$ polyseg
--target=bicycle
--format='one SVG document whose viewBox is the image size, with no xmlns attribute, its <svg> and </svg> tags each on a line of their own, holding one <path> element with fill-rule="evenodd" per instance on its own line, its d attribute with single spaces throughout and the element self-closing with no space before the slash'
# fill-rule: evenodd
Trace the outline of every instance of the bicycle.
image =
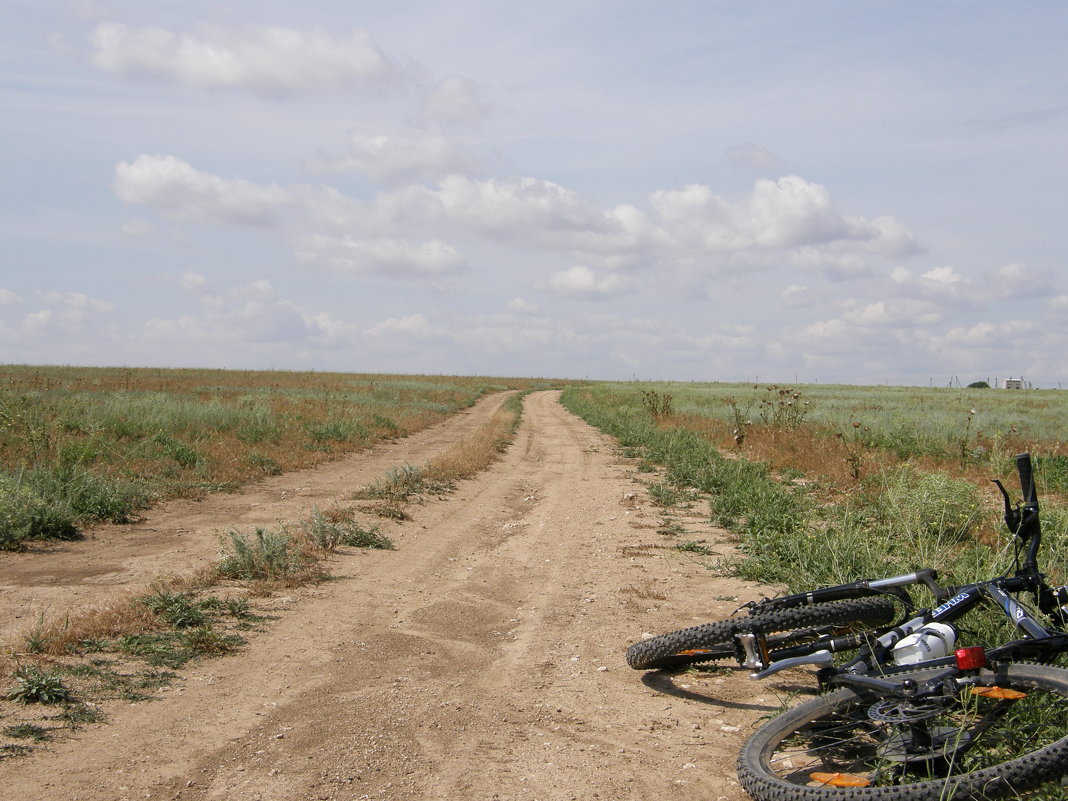
<svg viewBox="0 0 1068 801">
<path fill-rule="evenodd" d="M 1049 664 L 1068 649 L 1068 587 L 1050 587 L 1037 563 L 1041 537 L 1038 501 L 1029 453 L 1015 457 L 1024 501 L 1014 506 L 1005 487 L 995 479 L 1004 501 L 1005 522 L 1015 540 L 1015 573 L 959 587 L 942 587 L 930 568 L 891 578 L 859 581 L 751 604 L 748 615 L 666 634 L 631 645 L 626 658 L 635 669 L 670 668 L 729 658 L 761 679 L 796 665 L 815 665 L 821 695 L 767 721 L 742 745 L 737 770 L 743 788 L 757 801 L 813 801 L 865 799 L 876 801 L 955 801 L 1018 797 L 1032 790 L 1052 786 L 1053 798 L 1065 798 L 1057 784 L 1068 772 L 1068 670 Z M 956 648 L 957 621 L 986 601 L 996 605 L 1022 636 L 996 646 Z M 935 596 L 935 607 L 916 610 L 905 587 L 924 584 Z M 906 616 L 895 621 L 894 603 L 903 604 Z M 1037 612 L 1020 601 L 1023 594 L 1032 596 Z M 837 664 L 834 653 L 852 654 Z"/>
</svg>

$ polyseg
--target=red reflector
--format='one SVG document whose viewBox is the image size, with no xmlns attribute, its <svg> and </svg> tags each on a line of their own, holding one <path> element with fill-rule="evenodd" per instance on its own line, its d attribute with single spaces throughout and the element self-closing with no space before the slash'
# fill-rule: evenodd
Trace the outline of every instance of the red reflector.
<svg viewBox="0 0 1068 801">
<path fill-rule="evenodd" d="M 957 649 L 955 653 L 957 666 L 961 670 L 970 670 L 982 668 L 986 665 L 986 658 L 985 649 L 981 646 L 975 646 Z"/>
</svg>

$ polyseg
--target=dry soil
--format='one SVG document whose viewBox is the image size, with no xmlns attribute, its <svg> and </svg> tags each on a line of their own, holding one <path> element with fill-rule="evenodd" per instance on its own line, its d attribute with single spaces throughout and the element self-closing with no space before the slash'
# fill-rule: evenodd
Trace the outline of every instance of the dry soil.
<svg viewBox="0 0 1068 801">
<path fill-rule="evenodd" d="M 755 683 L 739 671 L 671 675 L 631 671 L 622 657 L 626 646 L 648 632 L 661 632 L 729 615 L 742 601 L 761 596 L 763 588 L 715 576 L 698 557 L 670 547 L 679 540 L 704 540 L 722 554 L 730 547 L 725 534 L 708 526 L 705 503 L 674 514 L 688 532 L 675 540 L 661 532 L 665 511 L 651 503 L 645 486 L 655 478 L 621 456 L 611 440 L 561 408 L 556 392 L 529 395 L 516 439 L 500 462 L 447 497 L 415 505 L 410 522 L 385 524 L 397 550 L 341 553 L 329 563 L 336 580 L 266 601 L 278 616 L 235 654 L 195 665 L 150 701 L 109 707 L 109 723 L 86 727 L 27 756 L 0 760 L 0 794 L 6 801 L 156 799 L 251 801 L 319 799 L 708 799 L 743 800 L 733 767 L 740 744 L 760 717 L 778 708 L 792 681 Z M 221 531 L 299 519 L 314 505 L 346 504 L 353 491 L 403 464 L 422 464 L 485 422 L 502 400 L 496 396 L 428 431 L 319 468 L 268 479 L 240 494 L 164 504 L 136 525 L 98 528 L 91 539 L 34 553 L 0 555 L 0 621 L 9 640 L 41 614 L 96 603 L 147 584 L 155 575 L 193 570 L 216 559 Z"/>
</svg>

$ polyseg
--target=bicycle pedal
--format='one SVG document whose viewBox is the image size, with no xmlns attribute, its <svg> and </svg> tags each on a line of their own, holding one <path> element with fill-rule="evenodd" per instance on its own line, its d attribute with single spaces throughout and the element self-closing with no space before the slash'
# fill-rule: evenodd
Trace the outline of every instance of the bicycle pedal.
<svg viewBox="0 0 1068 801">
<path fill-rule="evenodd" d="M 743 648 L 741 667 L 753 670 L 761 670 L 767 667 L 769 661 L 769 657 L 766 639 L 763 635 L 750 632 L 736 634 L 737 639 Z"/>
</svg>

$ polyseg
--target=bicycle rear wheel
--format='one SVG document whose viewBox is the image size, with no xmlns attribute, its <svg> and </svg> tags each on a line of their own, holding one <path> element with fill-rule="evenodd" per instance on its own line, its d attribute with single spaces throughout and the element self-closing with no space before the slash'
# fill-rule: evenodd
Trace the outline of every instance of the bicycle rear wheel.
<svg viewBox="0 0 1068 801">
<path fill-rule="evenodd" d="M 765 724 L 744 745 L 737 764 L 742 786 L 756 801 L 972 801 L 1013 797 L 1065 798 L 1058 782 L 1068 771 L 1068 670 L 1039 664 L 1010 664 L 998 672 L 982 671 L 973 687 L 966 685 L 939 696 L 913 700 L 869 689 L 844 688 L 802 704 Z M 922 672 L 899 673 L 901 679 L 920 677 Z"/>
<path fill-rule="evenodd" d="M 759 631 L 768 635 L 768 645 L 773 649 L 799 644 L 831 629 L 861 629 L 889 623 L 894 617 L 894 603 L 888 598 L 877 596 L 818 604 L 735 618 L 700 625 L 657 636 L 634 644 L 628 648 L 626 655 L 628 665 L 637 670 L 672 668 L 699 663 L 736 658 L 735 634 Z"/>
</svg>

